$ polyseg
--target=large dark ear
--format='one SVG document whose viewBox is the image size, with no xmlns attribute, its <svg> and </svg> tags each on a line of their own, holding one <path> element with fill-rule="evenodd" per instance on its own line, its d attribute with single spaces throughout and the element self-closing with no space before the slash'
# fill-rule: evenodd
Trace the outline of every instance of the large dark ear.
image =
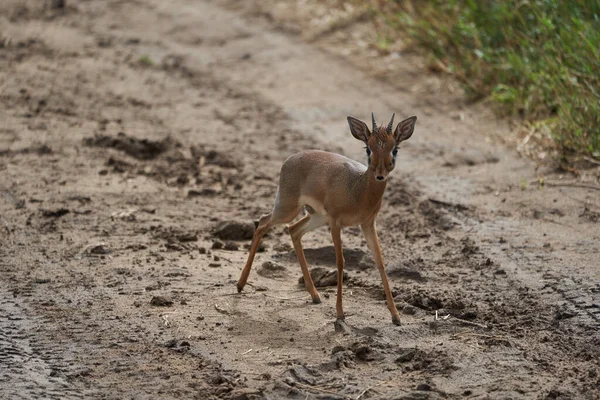
<svg viewBox="0 0 600 400">
<path fill-rule="evenodd" d="M 347 118 L 351 133 L 355 138 L 364 142 L 367 142 L 368 138 L 370 135 L 370 131 L 365 123 L 353 117 L 349 116 Z"/>
<path fill-rule="evenodd" d="M 408 139 L 412 136 L 417 118 L 416 116 L 412 116 L 400 122 L 395 129 L 394 136 L 397 144 Z"/>
</svg>

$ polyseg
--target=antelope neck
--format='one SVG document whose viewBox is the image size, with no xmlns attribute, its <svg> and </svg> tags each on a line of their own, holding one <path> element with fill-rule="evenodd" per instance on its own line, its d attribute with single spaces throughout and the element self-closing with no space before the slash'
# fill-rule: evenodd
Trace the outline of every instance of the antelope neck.
<svg viewBox="0 0 600 400">
<path fill-rule="evenodd" d="M 369 203 L 373 202 L 376 203 L 380 202 L 386 187 L 387 183 L 387 178 L 383 181 L 378 181 L 375 176 L 375 173 L 368 168 L 361 176 L 361 182 L 364 188 L 364 195 L 370 200 Z"/>
</svg>

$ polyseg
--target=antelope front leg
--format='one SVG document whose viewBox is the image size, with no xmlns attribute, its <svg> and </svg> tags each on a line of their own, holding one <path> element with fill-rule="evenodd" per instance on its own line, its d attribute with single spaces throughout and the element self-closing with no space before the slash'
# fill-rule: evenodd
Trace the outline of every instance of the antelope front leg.
<svg viewBox="0 0 600 400">
<path fill-rule="evenodd" d="M 381 250 L 374 220 L 372 222 L 362 225 L 361 228 L 374 258 L 381 277 L 386 297 L 387 306 L 392 316 L 392 322 L 396 325 L 400 325 L 400 317 L 393 299 L 388 279 L 386 274 Z"/>
<path fill-rule="evenodd" d="M 337 291 L 336 312 L 336 316 L 337 320 L 344 320 L 345 316 L 344 315 L 342 301 L 342 293 L 343 277 L 344 263 L 345 261 L 343 256 L 341 236 L 341 231 L 340 227 L 336 226 L 335 222 L 331 222 L 330 227 L 336 255 L 336 261 L 338 273 L 337 280 Z"/>
</svg>

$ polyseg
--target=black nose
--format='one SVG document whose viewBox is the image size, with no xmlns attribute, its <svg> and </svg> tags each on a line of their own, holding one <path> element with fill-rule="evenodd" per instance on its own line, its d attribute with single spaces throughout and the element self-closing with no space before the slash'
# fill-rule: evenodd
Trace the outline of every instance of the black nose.
<svg viewBox="0 0 600 400">
<path fill-rule="evenodd" d="M 380 175 L 381 176 L 377 176 L 376 179 L 380 181 L 384 180 L 384 177 Z"/>
</svg>

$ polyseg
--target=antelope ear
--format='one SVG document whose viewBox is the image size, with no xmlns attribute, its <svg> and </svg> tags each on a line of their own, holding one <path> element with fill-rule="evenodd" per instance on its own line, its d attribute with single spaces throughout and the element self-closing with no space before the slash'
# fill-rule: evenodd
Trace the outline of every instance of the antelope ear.
<svg viewBox="0 0 600 400">
<path fill-rule="evenodd" d="M 394 136 L 397 144 L 408 139 L 412 136 L 417 118 L 416 116 L 412 116 L 400 122 L 397 126 L 394 132 Z"/>
<path fill-rule="evenodd" d="M 370 131 L 365 123 L 353 117 L 349 116 L 347 118 L 351 133 L 355 138 L 364 142 L 367 142 L 368 138 L 370 135 Z"/>
</svg>

